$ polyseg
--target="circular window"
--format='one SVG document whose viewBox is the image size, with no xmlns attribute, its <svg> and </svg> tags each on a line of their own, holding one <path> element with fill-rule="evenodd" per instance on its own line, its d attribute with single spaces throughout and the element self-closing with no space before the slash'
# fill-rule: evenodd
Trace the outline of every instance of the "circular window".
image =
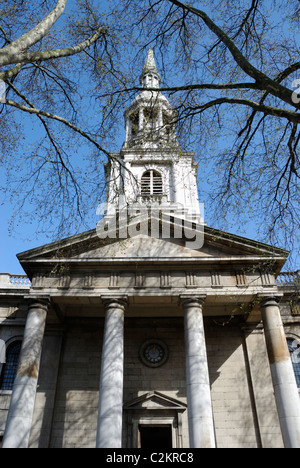
<svg viewBox="0 0 300 468">
<path fill-rule="evenodd" d="M 150 367 L 158 367 L 162 365 L 167 361 L 168 357 L 168 349 L 165 343 L 160 340 L 156 339 L 151 339 L 144 342 L 140 349 L 140 358 L 144 364 Z"/>
</svg>

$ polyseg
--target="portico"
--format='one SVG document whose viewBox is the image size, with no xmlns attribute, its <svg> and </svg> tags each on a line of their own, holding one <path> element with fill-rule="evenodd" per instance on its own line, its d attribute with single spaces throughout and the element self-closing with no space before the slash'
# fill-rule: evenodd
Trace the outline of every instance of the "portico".
<svg viewBox="0 0 300 468">
<path fill-rule="evenodd" d="M 115 285 L 113 292 L 95 291 L 96 279 L 93 280 L 94 288 L 89 290 L 90 303 L 98 304 L 98 315 L 105 322 L 101 342 L 102 353 L 96 442 L 96 447 L 120 448 L 124 446 L 124 430 L 128 426 L 128 413 L 132 414 L 133 406 L 128 404 L 127 386 L 128 372 L 128 351 L 125 359 L 124 350 L 127 346 L 126 336 L 132 325 L 137 326 L 140 320 L 152 326 L 155 321 L 160 325 L 147 331 L 146 336 L 151 336 L 157 344 L 162 337 L 172 356 L 168 358 L 176 361 L 177 357 L 184 354 L 185 366 L 184 372 L 186 396 L 178 407 L 158 406 L 153 414 L 153 406 L 141 406 L 142 412 L 138 413 L 138 408 L 134 406 L 134 413 L 139 423 L 131 428 L 137 431 L 138 427 L 155 427 L 155 420 L 158 427 L 173 427 L 173 422 L 177 421 L 174 427 L 178 427 L 178 418 L 175 414 L 180 414 L 180 431 L 182 435 L 182 416 L 186 417 L 190 448 L 216 447 L 215 432 L 215 420 L 209 372 L 210 364 L 207 351 L 204 322 L 209 323 L 210 319 L 217 316 L 220 321 L 222 314 L 214 315 L 216 308 L 223 308 L 225 313 L 230 305 L 222 283 L 218 289 L 218 300 L 213 294 L 213 280 L 210 287 L 199 287 L 200 276 L 196 273 L 194 288 L 190 291 L 190 276 L 185 276 L 185 288 L 174 296 L 174 283 L 174 272 L 168 272 L 169 286 L 167 297 L 160 281 L 155 296 L 153 287 L 149 287 L 155 277 L 160 278 L 155 271 L 144 271 L 144 282 L 142 288 L 135 289 L 133 275 L 132 288 L 126 288 L 127 295 L 122 294 L 122 279 L 118 279 L 118 292 Z M 286 447 L 297 447 L 297 441 L 295 436 L 298 420 L 295 409 L 299 403 L 299 398 L 288 358 L 284 366 L 281 361 L 278 367 L 274 356 L 278 351 L 278 332 L 273 330 L 281 327 L 275 299 L 267 295 L 261 301 L 266 340 L 279 415 L 279 420 Z M 21 376 L 16 379 L 3 447 L 28 447 L 36 396 L 39 367 L 37 363 L 32 369 L 30 380 L 35 380 L 33 385 Z M 44 294 L 30 303 L 27 330 L 30 330 L 30 341 L 35 340 L 31 322 L 35 320 L 36 346 L 30 349 L 30 358 L 24 351 L 20 358 L 20 373 L 34 358 L 38 364 L 41 351 L 41 342 L 48 305 L 52 302 L 50 306 L 50 317 L 54 312 L 55 307 L 59 307 L 63 316 L 68 317 L 70 308 L 65 305 L 67 301 L 64 295 L 59 298 L 57 289 L 52 288 L 52 293 L 46 301 Z M 161 335 L 159 331 L 171 326 L 173 321 L 176 328 L 181 323 L 185 343 L 179 342 L 177 347 L 170 344 L 165 331 Z M 95 321 L 95 306 L 85 307 L 86 316 Z M 235 321 L 244 314 L 250 328 L 253 315 L 244 311 L 240 315 L 236 312 Z M 167 364 L 152 369 L 153 375 L 164 374 Z M 78 291 L 78 303 L 87 304 L 83 296 L 84 290 Z M 136 352 L 136 366 L 146 368 Z M 24 338 L 24 347 L 26 347 L 28 331 Z M 175 349 L 180 349 L 178 356 L 174 355 Z M 77 309 L 72 306 L 73 315 Z M 141 334 L 139 342 L 144 342 Z M 179 437 L 176 431 L 175 440 Z"/>
</svg>

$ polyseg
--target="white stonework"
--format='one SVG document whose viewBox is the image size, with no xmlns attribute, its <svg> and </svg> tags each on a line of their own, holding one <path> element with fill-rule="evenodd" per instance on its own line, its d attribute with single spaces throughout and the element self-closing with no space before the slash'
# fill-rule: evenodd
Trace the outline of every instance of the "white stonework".
<svg viewBox="0 0 300 468">
<path fill-rule="evenodd" d="M 0 273 L 0 338 L 9 350 L 12 344 L 23 339 L 23 349 L 14 388 L 3 389 L 10 382 L 5 364 L 0 364 L 0 438 L 4 437 L 4 446 L 39 448 L 128 448 L 169 449 L 197 447 L 234 448 L 280 448 L 297 445 L 299 419 L 296 386 L 284 336 L 300 339 L 300 310 L 297 289 L 299 273 L 280 273 L 288 256 L 287 251 L 195 223 L 193 234 L 204 234 L 204 244 L 197 247 L 191 245 L 188 231 L 176 236 L 178 225 L 192 212 L 201 217 L 197 188 L 197 168 L 193 153 L 181 152 L 175 133 L 175 115 L 168 101 L 159 90 L 161 79 L 156 66 L 153 51 L 149 50 L 140 79 L 142 90 L 125 113 L 126 138 L 120 153 L 115 154 L 106 168 L 108 185 L 107 212 L 109 220 L 121 212 L 122 204 L 142 203 L 148 209 L 155 203 L 170 208 L 181 203 L 186 213 L 163 219 L 146 211 L 146 230 L 125 238 L 100 236 L 96 229 L 19 254 L 18 258 L 26 274 L 20 277 Z M 31 327 L 33 314 L 30 299 L 41 305 L 47 297 L 50 306 Z M 276 309 L 266 307 L 271 298 L 280 298 L 275 314 L 281 337 L 280 346 L 270 323 Z M 150 228 L 152 220 L 159 229 L 154 237 Z"/>
<path fill-rule="evenodd" d="M 194 297 L 190 295 L 181 296 L 181 300 L 183 304 L 185 329 L 186 355 L 186 380 L 188 411 L 190 446 L 192 448 L 215 448 L 215 441 L 213 417 L 209 376 L 202 310 L 205 297 Z"/>
<path fill-rule="evenodd" d="M 124 202 L 128 204 L 135 203 L 147 204 L 149 198 L 141 193 L 141 181 L 144 173 L 153 170 L 160 174 L 162 179 L 162 193 L 155 198 L 165 204 L 178 204 L 195 215 L 201 215 L 197 188 L 197 171 L 198 167 L 194 160 L 194 153 L 182 151 L 176 137 L 176 116 L 169 102 L 161 92 L 152 89 L 159 88 L 160 78 L 156 66 L 152 50 L 150 49 L 140 81 L 145 90 L 140 92 L 124 115 L 126 131 L 126 136 L 124 144 L 120 153 L 113 154 L 106 171 L 107 175 L 108 195 L 108 214 L 114 213 L 115 207 L 120 205 L 120 196 L 124 197 Z"/>
<path fill-rule="evenodd" d="M 101 373 L 100 377 L 99 394 L 98 423 L 96 444 L 97 448 L 122 448 L 122 423 L 123 401 L 124 360 L 124 314 L 126 299 L 111 296 L 104 299 L 106 311 L 103 343 Z"/>
</svg>

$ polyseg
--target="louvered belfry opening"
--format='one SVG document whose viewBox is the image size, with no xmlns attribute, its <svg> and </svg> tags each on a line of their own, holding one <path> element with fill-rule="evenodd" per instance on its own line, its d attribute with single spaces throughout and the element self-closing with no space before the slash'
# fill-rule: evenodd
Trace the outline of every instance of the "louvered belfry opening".
<svg viewBox="0 0 300 468">
<path fill-rule="evenodd" d="M 163 189 L 162 178 L 160 173 L 154 170 L 147 170 L 143 175 L 141 179 L 141 194 L 144 196 L 162 195 L 163 193 Z"/>
</svg>

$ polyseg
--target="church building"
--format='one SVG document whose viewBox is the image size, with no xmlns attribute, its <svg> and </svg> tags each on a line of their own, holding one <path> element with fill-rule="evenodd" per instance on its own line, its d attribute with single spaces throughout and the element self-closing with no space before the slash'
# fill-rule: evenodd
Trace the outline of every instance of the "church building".
<svg viewBox="0 0 300 468">
<path fill-rule="evenodd" d="M 157 451 L 196 448 L 300 448 L 300 331 L 299 272 L 284 272 L 288 251 L 206 226 L 197 190 L 197 167 L 193 153 L 182 151 L 176 135 L 176 114 L 160 89 L 161 78 L 157 69 L 152 48 L 150 49 L 140 79 L 142 89 L 125 113 L 125 141 L 119 153 L 112 153 L 105 169 L 108 191 L 106 204 L 99 207 L 99 222 L 93 230 L 21 253 L 18 258 L 25 272 L 24 277 L 0 273 L 0 439 L 3 448 L 139 448 Z"/>
</svg>

